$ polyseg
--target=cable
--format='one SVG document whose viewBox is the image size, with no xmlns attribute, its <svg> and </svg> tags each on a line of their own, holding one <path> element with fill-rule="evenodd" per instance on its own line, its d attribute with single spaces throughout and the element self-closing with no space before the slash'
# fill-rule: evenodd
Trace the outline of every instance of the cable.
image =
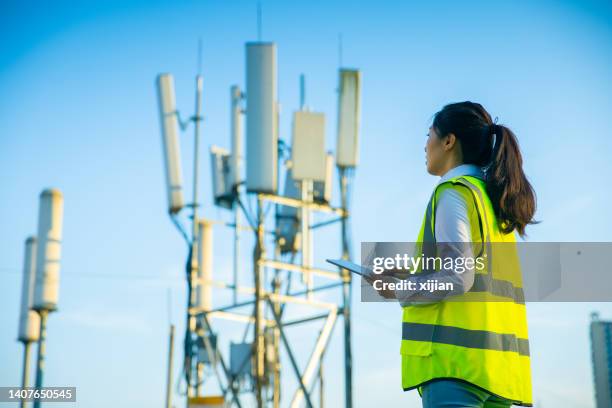
<svg viewBox="0 0 612 408">
<path fill-rule="evenodd" d="M 251 197 L 247 194 L 246 198 L 248 209 L 249 209 L 248 214 L 252 220 L 253 219 L 255 218 L 255 213 L 252 208 L 252 197 Z"/>
<path fill-rule="evenodd" d="M 256 230 L 256 227 L 253 221 L 253 217 L 245 207 L 243 201 L 238 197 L 237 196 L 237 201 L 243 212 L 248 222 L 250 227 L 254 230 Z M 247 195 L 247 204 L 250 209 L 250 203 Z"/>
<path fill-rule="evenodd" d="M 190 317 L 188 312 L 185 329 L 184 348 L 184 355 L 183 374 L 185 378 L 188 390 L 191 386 L 192 353 L 192 341 L 190 327 Z M 193 245 L 190 245 L 187 260 L 185 267 L 187 280 L 188 284 L 187 285 L 188 290 L 187 293 L 187 311 L 191 307 L 190 301 L 193 289 L 191 279 L 191 267 L 193 259 Z"/>
<path fill-rule="evenodd" d="M 184 228 L 177 218 L 176 214 L 170 214 L 170 217 L 172 221 L 183 237 L 188 244 L 190 240 Z"/>
</svg>

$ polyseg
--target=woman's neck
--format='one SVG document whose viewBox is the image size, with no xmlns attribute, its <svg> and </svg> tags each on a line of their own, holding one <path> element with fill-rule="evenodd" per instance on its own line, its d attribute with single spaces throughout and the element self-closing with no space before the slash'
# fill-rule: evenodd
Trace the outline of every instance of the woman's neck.
<svg viewBox="0 0 612 408">
<path fill-rule="evenodd" d="M 453 159 L 452 159 L 450 160 L 449 160 L 443 168 L 442 172 L 443 173 L 439 175 L 442 176 L 446 174 L 451 170 L 463 164 L 465 164 L 461 161 Z"/>
</svg>

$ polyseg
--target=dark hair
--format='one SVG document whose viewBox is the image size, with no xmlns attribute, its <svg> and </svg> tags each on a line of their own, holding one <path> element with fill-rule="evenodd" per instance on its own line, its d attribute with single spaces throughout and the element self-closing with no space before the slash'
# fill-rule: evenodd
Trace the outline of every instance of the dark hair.
<svg viewBox="0 0 612 408">
<path fill-rule="evenodd" d="M 480 104 L 467 101 L 447 105 L 434 115 L 433 126 L 440 138 L 452 133 L 459 139 L 464 163 L 477 165 L 485 168 L 486 189 L 492 203 L 500 229 L 505 233 L 509 233 L 516 229 L 521 237 L 525 236 L 525 228 L 527 224 L 534 224 L 538 222 L 533 220 L 536 207 L 536 200 L 535 193 L 522 168 L 522 157 L 516 136 L 508 127 L 494 123 L 490 115 Z M 493 146 L 493 133 L 495 133 L 495 146 Z"/>
</svg>

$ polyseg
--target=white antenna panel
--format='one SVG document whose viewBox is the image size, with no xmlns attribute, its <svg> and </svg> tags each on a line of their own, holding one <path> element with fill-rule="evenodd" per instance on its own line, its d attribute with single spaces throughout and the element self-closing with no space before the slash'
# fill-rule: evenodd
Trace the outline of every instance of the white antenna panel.
<svg viewBox="0 0 612 408">
<path fill-rule="evenodd" d="M 355 167 L 358 163 L 358 137 L 360 117 L 360 74 L 359 70 L 340 69 L 340 75 L 338 117 L 338 126 L 336 159 L 338 167 Z"/>
<path fill-rule="evenodd" d="M 18 333 L 18 340 L 22 342 L 30 342 L 37 341 L 39 337 L 40 323 L 40 318 L 37 312 L 32 310 L 33 294 L 36 275 L 36 237 L 28 237 L 25 243 L 25 250 L 22 289 L 21 306 Z"/>
<path fill-rule="evenodd" d="M 293 130 L 292 155 L 292 159 L 293 165 L 292 172 L 294 180 L 311 180 L 324 182 L 326 173 L 325 132 L 325 118 L 324 114 L 304 111 L 298 111 L 294 113 Z"/>
<path fill-rule="evenodd" d="M 272 43 L 261 43 L 247 43 L 246 49 L 246 183 L 248 192 L 277 193 L 277 146 L 278 142 L 277 127 L 277 87 L 276 46 Z"/>
<path fill-rule="evenodd" d="M 184 204 L 182 188 L 182 179 L 178 125 L 178 115 L 176 109 L 174 85 L 174 81 L 171 74 L 160 74 L 157 78 L 157 86 L 161 125 L 163 150 L 166 178 L 169 212 L 174 213 L 180 211 Z"/>
<path fill-rule="evenodd" d="M 36 275 L 33 306 L 34 310 L 44 310 L 53 311 L 57 308 L 59 289 L 61 247 L 63 212 L 63 198 L 61 192 L 55 189 L 46 189 L 40 194 L 36 262 Z"/>
</svg>

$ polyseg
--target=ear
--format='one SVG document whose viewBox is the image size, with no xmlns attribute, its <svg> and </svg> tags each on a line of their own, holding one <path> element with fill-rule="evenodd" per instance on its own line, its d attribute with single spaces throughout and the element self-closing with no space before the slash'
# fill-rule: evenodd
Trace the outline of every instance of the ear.
<svg viewBox="0 0 612 408">
<path fill-rule="evenodd" d="M 444 150 L 447 151 L 451 150 L 455 145 L 457 141 L 457 139 L 454 133 L 449 133 L 444 139 L 442 142 Z"/>
</svg>

